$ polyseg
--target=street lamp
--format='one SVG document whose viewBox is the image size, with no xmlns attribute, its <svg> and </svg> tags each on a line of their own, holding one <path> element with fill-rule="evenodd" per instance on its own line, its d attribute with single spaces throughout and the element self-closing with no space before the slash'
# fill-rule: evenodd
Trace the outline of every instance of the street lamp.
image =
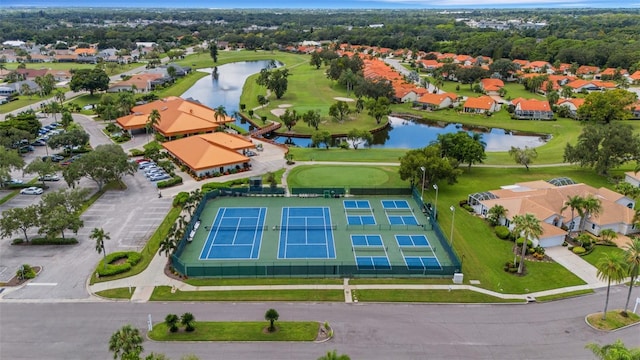
<svg viewBox="0 0 640 360">
<path fill-rule="evenodd" d="M 425 180 L 426 175 L 426 171 L 425 167 L 421 166 L 420 169 L 422 172 L 423 173 L 421 187 L 421 195 L 422 207 L 424 207 L 424 197 L 423 199 Z"/>
<path fill-rule="evenodd" d="M 455 208 L 453 205 L 449 207 L 452 213 L 451 231 L 450 234 L 450 246 L 452 246 L 453 240 L 454 223 L 455 215 Z"/>
<path fill-rule="evenodd" d="M 437 219 L 437 213 L 438 195 L 438 191 L 439 189 L 437 184 L 433 184 L 433 190 L 434 188 L 436 192 L 435 199 L 435 206 L 433 212 L 434 219 L 438 220 Z"/>
</svg>

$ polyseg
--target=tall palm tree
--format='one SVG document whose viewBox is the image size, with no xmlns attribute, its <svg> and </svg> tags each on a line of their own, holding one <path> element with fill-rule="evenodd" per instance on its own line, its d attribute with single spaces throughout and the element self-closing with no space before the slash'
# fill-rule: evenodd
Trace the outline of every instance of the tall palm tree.
<svg viewBox="0 0 640 360">
<path fill-rule="evenodd" d="M 487 218 L 491 224 L 495 226 L 499 224 L 500 218 L 505 217 L 506 217 L 507 213 L 507 209 L 504 206 L 497 204 L 488 210 L 487 217 Z"/>
<path fill-rule="evenodd" d="M 95 248 L 98 253 L 102 253 L 104 258 L 103 262 L 105 270 L 107 265 L 106 260 L 106 251 L 104 243 L 105 240 L 110 240 L 109 232 L 107 233 L 101 228 L 94 228 L 88 238 L 95 240 L 96 244 Z"/>
<path fill-rule="evenodd" d="M 630 244 L 626 247 L 625 252 L 625 259 L 629 270 L 628 274 L 630 277 L 629 289 L 628 292 L 624 312 L 627 312 L 633 287 L 635 283 L 638 278 L 640 271 L 640 238 L 634 238 Z"/>
<path fill-rule="evenodd" d="M 194 324 L 195 318 L 193 314 L 188 312 L 182 315 L 180 320 L 182 325 L 184 325 L 187 332 L 191 332 L 191 331 L 195 330 Z"/>
<path fill-rule="evenodd" d="M 585 346 L 588 349 L 592 351 L 595 356 L 599 359 L 604 360 L 619 360 L 621 359 L 636 360 L 640 359 L 640 348 L 626 348 L 623 342 L 619 339 L 612 344 L 608 344 L 601 346 L 595 343 L 590 343 Z"/>
<path fill-rule="evenodd" d="M 114 333 L 112 335 L 109 342 L 109 350 L 114 353 L 114 360 L 119 358 L 122 360 L 127 359 L 138 358 L 143 351 L 142 343 L 143 339 L 138 329 L 129 324 L 127 324 Z"/>
<path fill-rule="evenodd" d="M 334 351 L 327 352 L 327 354 L 317 359 L 318 360 L 350 360 L 349 356 L 345 354 L 337 354 L 337 350 L 332 350 Z"/>
<path fill-rule="evenodd" d="M 275 329 L 274 322 L 278 320 L 279 316 L 278 312 L 275 309 L 271 308 L 265 313 L 265 320 L 269 321 L 270 323 L 268 330 L 269 332 L 273 332 Z"/>
<path fill-rule="evenodd" d="M 214 121 L 216 121 L 225 120 L 225 119 L 228 115 L 226 109 L 222 104 L 215 109 L 214 116 Z"/>
<path fill-rule="evenodd" d="M 607 281 L 607 290 L 605 304 L 602 319 L 606 321 L 606 315 L 608 306 L 611 282 L 615 282 L 617 283 L 623 280 L 627 274 L 627 270 L 624 261 L 625 260 L 623 254 L 619 253 L 610 253 L 608 254 L 603 254 L 596 264 L 598 278 Z"/>
<path fill-rule="evenodd" d="M 157 109 L 153 109 L 149 115 L 146 123 L 147 137 L 148 137 L 149 130 L 153 130 L 155 125 L 156 126 L 160 123 L 161 119 L 161 115 L 159 111 Z"/>
<path fill-rule="evenodd" d="M 528 213 L 524 215 L 515 215 L 513 218 L 513 223 L 515 224 L 514 233 L 520 235 L 524 238 L 521 250 L 521 257 L 518 269 L 518 274 L 522 274 L 524 269 L 524 260 L 526 255 L 528 239 L 529 240 L 537 239 L 542 235 L 543 231 L 540 221 L 532 214 Z"/>
<path fill-rule="evenodd" d="M 582 210 L 584 215 L 581 220 L 581 228 L 580 226 L 581 231 L 584 231 L 586 226 L 586 219 L 593 215 L 597 215 L 601 213 L 602 210 L 601 201 L 592 195 L 588 195 L 584 200 L 582 204 Z"/>
<path fill-rule="evenodd" d="M 603 241 L 609 243 L 613 241 L 613 239 L 617 237 L 617 232 L 611 229 L 605 229 L 601 231 L 600 232 L 600 236 Z"/>
<path fill-rule="evenodd" d="M 571 233 L 575 225 L 574 220 L 575 222 L 575 211 L 577 210 L 579 215 L 583 218 L 582 205 L 585 200 L 581 196 L 578 195 L 574 196 L 568 196 L 568 200 L 564 203 L 564 207 L 560 211 L 564 211 L 567 207 L 571 209 L 571 227 L 569 230 L 569 235 L 571 238 Z"/>
</svg>

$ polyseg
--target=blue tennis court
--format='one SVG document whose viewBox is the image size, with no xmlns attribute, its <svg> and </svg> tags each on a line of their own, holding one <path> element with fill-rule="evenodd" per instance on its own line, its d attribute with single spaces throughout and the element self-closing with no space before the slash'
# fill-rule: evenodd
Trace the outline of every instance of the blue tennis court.
<svg viewBox="0 0 640 360">
<path fill-rule="evenodd" d="M 333 231 L 336 227 L 332 225 L 329 207 L 285 207 L 282 209 L 281 224 L 278 228 L 279 232 L 279 236 L 278 259 L 334 259 L 336 256 Z"/>
<path fill-rule="evenodd" d="M 343 203 L 345 209 L 371 209 L 371 206 L 368 200 L 344 200 Z"/>
<path fill-rule="evenodd" d="M 267 208 L 229 208 L 221 207 L 218 210 L 213 223 L 210 227 L 204 226 L 209 232 L 199 257 L 200 260 L 224 260 L 257 259 L 259 255 L 264 226 Z"/>
<path fill-rule="evenodd" d="M 417 225 L 419 224 L 417 220 L 413 214 L 409 215 L 403 215 L 386 213 L 387 217 L 388 220 L 390 225 Z"/>
<path fill-rule="evenodd" d="M 436 256 L 404 256 L 404 258 L 407 268 L 411 270 L 442 270 L 442 267 Z"/>
<path fill-rule="evenodd" d="M 391 269 L 391 266 L 381 235 L 376 235 L 355 234 L 351 236 L 351 241 L 357 268 L 360 270 L 386 270 Z"/>
<path fill-rule="evenodd" d="M 395 235 L 396 243 L 397 241 L 398 246 L 403 247 L 429 247 L 430 245 L 425 235 Z"/>
<path fill-rule="evenodd" d="M 409 210 L 411 209 L 408 201 L 404 200 L 382 200 L 381 202 L 384 209 L 402 209 Z"/>
</svg>

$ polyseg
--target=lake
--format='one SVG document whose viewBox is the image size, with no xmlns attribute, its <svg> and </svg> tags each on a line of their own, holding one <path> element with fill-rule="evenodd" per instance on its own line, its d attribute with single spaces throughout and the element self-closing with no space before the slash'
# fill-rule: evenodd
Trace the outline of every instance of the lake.
<svg viewBox="0 0 640 360">
<path fill-rule="evenodd" d="M 409 120 L 397 117 L 389 117 L 390 126 L 382 131 L 374 134 L 373 148 L 393 148 L 412 149 L 424 147 L 437 139 L 438 134 L 450 133 L 464 130 L 482 134 L 482 140 L 487 144 L 486 151 L 508 151 L 512 146 L 519 147 L 536 147 L 545 144 L 548 139 L 546 135 L 516 133 L 507 130 L 495 128 L 468 128 L 460 124 L 432 122 L 424 120 Z M 281 66 L 281 64 L 268 60 L 261 61 L 239 62 L 222 65 L 217 67 L 217 71 L 213 68 L 197 70 L 207 72 L 212 75 L 203 78 L 198 81 L 181 96 L 186 99 L 192 98 L 211 108 L 216 108 L 221 105 L 225 107 L 227 114 L 232 115 L 239 110 L 239 104 L 243 86 L 248 77 L 266 67 Z M 310 138 L 275 137 L 276 142 L 303 147 L 308 147 L 311 143 Z M 246 130 L 250 130 L 250 124 L 237 116 L 236 125 Z"/>
</svg>

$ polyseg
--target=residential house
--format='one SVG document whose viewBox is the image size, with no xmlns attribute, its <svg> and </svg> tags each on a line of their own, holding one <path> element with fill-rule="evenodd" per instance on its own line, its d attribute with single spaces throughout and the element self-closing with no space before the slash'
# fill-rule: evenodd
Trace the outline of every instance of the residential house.
<svg viewBox="0 0 640 360">
<path fill-rule="evenodd" d="M 426 70 L 431 71 L 432 71 L 439 68 L 443 66 L 444 64 L 439 62 L 436 60 L 419 60 L 418 63 L 422 65 Z"/>
<path fill-rule="evenodd" d="M 594 79 L 599 80 L 610 80 L 615 79 L 616 75 L 621 76 L 627 76 L 629 75 L 627 69 L 606 68 L 594 76 Z"/>
<path fill-rule="evenodd" d="M 636 187 L 640 187 L 640 172 L 635 172 L 631 171 L 625 173 L 625 182 L 626 182 Z"/>
<path fill-rule="evenodd" d="M 557 106 L 561 106 L 565 107 L 569 109 L 569 113 L 571 118 L 576 118 L 577 116 L 577 110 L 584 104 L 585 100 L 582 98 L 571 98 L 569 99 L 560 99 L 557 104 Z"/>
<path fill-rule="evenodd" d="M 576 74 L 576 75 L 589 77 L 599 73 L 600 69 L 600 68 L 596 66 L 592 66 L 582 65 L 577 69 Z"/>
<path fill-rule="evenodd" d="M 419 88 L 414 85 L 405 83 L 395 82 L 392 84 L 394 91 L 394 96 L 393 101 L 397 103 L 401 103 L 414 102 L 421 96 L 428 92 L 428 90 L 424 88 Z"/>
<path fill-rule="evenodd" d="M 217 173 L 220 174 L 248 169 L 250 166 L 250 158 L 245 155 L 248 150 L 255 149 L 255 145 L 250 141 L 238 135 L 229 134 L 224 132 L 217 132 L 213 133 L 192 136 L 172 141 L 166 142 L 162 144 L 168 153 L 190 169 L 197 177 L 212 176 Z"/>
<path fill-rule="evenodd" d="M 485 95 L 475 98 L 470 96 L 465 102 L 463 106 L 463 112 L 468 113 L 492 113 L 500 110 L 500 104 L 490 96 Z"/>
<path fill-rule="evenodd" d="M 512 101 L 512 103 L 515 107 L 513 115 L 513 119 L 526 120 L 551 120 L 554 116 L 553 112 L 548 101 L 544 100 L 517 98 Z"/>
<path fill-rule="evenodd" d="M 575 93 L 586 92 L 600 91 L 614 89 L 618 86 L 615 83 L 596 80 L 589 80 L 577 79 L 567 83 L 566 86 L 570 87 Z"/>
<path fill-rule="evenodd" d="M 42 77 L 46 75 L 48 70 L 46 69 L 16 69 L 15 72 L 20 76 L 18 77 L 24 80 L 33 80 L 38 77 Z"/>
<path fill-rule="evenodd" d="M 551 64 L 549 62 L 545 61 L 532 61 L 534 62 L 529 62 L 525 67 L 524 65 L 523 70 L 528 70 L 535 73 L 540 73 L 545 74 L 549 72 L 553 73 L 553 68 Z"/>
<path fill-rule="evenodd" d="M 633 74 L 629 75 L 629 77 L 630 81 L 634 84 L 640 84 L 640 70 L 636 71 Z"/>
<path fill-rule="evenodd" d="M 186 136 L 212 132 L 227 123 L 236 121 L 232 117 L 219 114 L 213 109 L 207 107 L 199 103 L 190 101 L 177 97 L 169 97 L 164 99 L 133 107 L 131 114 L 118 118 L 116 121 L 119 126 L 126 130 L 141 130 L 146 128 L 149 116 L 153 110 L 158 110 L 160 114 L 161 118 L 159 122 L 153 126 L 155 130 L 166 138 L 171 139 L 177 136 Z"/>
<path fill-rule="evenodd" d="M 488 95 L 492 95 L 496 96 L 500 95 L 500 90 L 504 87 L 504 83 L 502 80 L 494 78 L 488 78 L 486 79 L 481 79 L 479 85 L 483 92 Z"/>
<path fill-rule="evenodd" d="M 153 89 L 152 82 L 159 79 L 163 78 L 163 75 L 160 73 L 144 73 L 131 76 L 129 79 L 120 81 L 110 86 L 107 92 L 114 92 L 129 91 L 139 93 L 143 93 L 151 91 Z"/>
<path fill-rule="evenodd" d="M 567 185 L 552 180 L 548 182 L 540 180 L 520 183 L 501 187 L 501 189 L 469 195 L 468 203 L 477 215 L 486 216 L 491 208 L 497 205 L 501 205 L 507 210 L 506 216 L 499 219 L 500 224 L 513 229 L 513 216 L 518 215 L 533 214 L 541 223 L 544 233 L 537 239 L 532 239 L 535 245 L 549 247 L 562 245 L 567 231 L 578 231 L 580 224 L 584 220 L 585 230 L 597 236 L 605 229 L 610 229 L 624 235 L 638 233 L 640 229 L 633 222 L 635 201 L 623 195 L 603 187 L 597 189 L 585 184 L 576 184 L 569 180 Z M 598 214 L 592 214 L 583 220 L 578 212 L 566 206 L 567 198 L 578 196 L 585 198 L 590 195 L 600 201 L 602 211 Z"/>
<path fill-rule="evenodd" d="M 55 70 L 49 69 L 48 71 L 47 69 L 47 74 L 51 74 L 54 78 L 56 82 L 66 82 L 71 80 L 72 76 L 71 72 L 68 70 Z"/>
<path fill-rule="evenodd" d="M 14 86 L 0 86 L 0 96 L 7 97 L 9 97 L 14 94 L 18 92 Z"/>
<path fill-rule="evenodd" d="M 458 95 L 454 93 L 440 93 L 436 94 L 430 93 L 426 93 L 415 101 L 415 106 L 420 106 L 424 109 L 433 110 L 437 110 L 447 108 L 454 106 L 458 98 Z"/>
</svg>

